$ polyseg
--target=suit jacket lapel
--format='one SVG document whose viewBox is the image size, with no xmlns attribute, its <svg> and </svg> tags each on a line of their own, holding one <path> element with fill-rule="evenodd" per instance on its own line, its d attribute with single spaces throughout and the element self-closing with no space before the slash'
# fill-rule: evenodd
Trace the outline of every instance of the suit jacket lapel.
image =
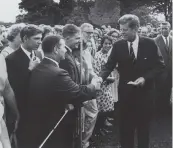
<svg viewBox="0 0 173 148">
<path fill-rule="evenodd" d="M 169 37 L 169 49 L 168 50 L 170 55 L 172 55 L 172 39 L 173 38 Z"/>
<path fill-rule="evenodd" d="M 139 36 L 138 51 L 137 52 L 137 60 L 138 62 L 141 52 L 142 44 L 143 38 Z"/>
</svg>

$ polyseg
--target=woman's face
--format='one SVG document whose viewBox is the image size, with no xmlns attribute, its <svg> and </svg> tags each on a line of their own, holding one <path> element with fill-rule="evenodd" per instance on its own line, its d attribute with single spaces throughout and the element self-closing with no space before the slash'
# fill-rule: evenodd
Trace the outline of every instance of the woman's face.
<svg viewBox="0 0 173 148">
<path fill-rule="evenodd" d="M 105 40 L 103 44 L 103 47 L 102 48 L 103 52 L 107 53 L 112 47 L 112 42 L 110 40 L 106 39 Z"/>
<path fill-rule="evenodd" d="M 116 42 L 117 41 L 119 37 L 118 33 L 114 32 L 111 34 L 111 36 L 113 40 L 113 42 Z"/>
</svg>

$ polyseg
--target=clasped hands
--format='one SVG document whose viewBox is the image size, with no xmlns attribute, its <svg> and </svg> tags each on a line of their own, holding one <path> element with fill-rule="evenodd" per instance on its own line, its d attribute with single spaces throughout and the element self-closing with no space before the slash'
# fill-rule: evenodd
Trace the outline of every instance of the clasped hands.
<svg viewBox="0 0 173 148">
<path fill-rule="evenodd" d="M 142 77 L 141 77 L 137 79 L 133 82 L 134 81 L 129 81 L 127 84 L 135 86 L 144 86 L 145 82 L 145 79 Z"/>
<path fill-rule="evenodd" d="M 96 90 L 100 90 L 101 83 L 103 82 L 102 78 L 100 77 L 95 76 L 95 77 L 92 78 L 91 83 L 92 84 L 94 85 Z"/>
</svg>

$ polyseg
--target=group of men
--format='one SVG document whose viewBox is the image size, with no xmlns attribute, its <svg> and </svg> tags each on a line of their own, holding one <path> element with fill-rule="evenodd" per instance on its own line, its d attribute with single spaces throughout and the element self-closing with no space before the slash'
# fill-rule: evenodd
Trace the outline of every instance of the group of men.
<svg viewBox="0 0 173 148">
<path fill-rule="evenodd" d="M 68 24 L 63 28 L 62 37 L 53 35 L 49 35 L 42 40 L 42 32 L 36 25 L 27 25 L 21 30 L 20 35 L 22 43 L 19 49 L 6 57 L 6 62 L 9 82 L 15 94 L 16 100 L 20 115 L 20 119 L 17 131 L 17 136 L 19 148 L 38 148 L 43 141 L 64 113 L 67 104 L 73 104 L 75 109 L 67 115 L 59 126 L 43 146 L 49 148 L 60 147 L 65 148 L 78 147 L 73 143 L 74 139 L 75 120 L 76 110 L 84 105 L 86 122 L 82 138 L 83 147 L 89 147 L 88 141 L 91 136 L 95 125 L 97 114 L 97 107 L 94 99 L 97 91 L 99 91 L 101 83 L 105 80 L 118 64 L 118 69 L 120 76 L 118 89 L 120 110 L 120 141 L 122 148 L 133 148 L 135 131 L 137 130 L 138 144 L 139 148 L 149 148 L 149 127 L 151 119 L 151 114 L 153 106 L 155 87 L 155 81 L 161 74 L 166 79 L 170 80 L 172 63 L 172 51 L 171 38 L 168 44 L 163 36 L 167 36 L 166 33 L 159 37 L 155 41 L 151 39 L 139 36 L 138 31 L 140 24 L 138 16 L 127 14 L 119 18 L 120 30 L 123 38 L 115 42 L 112 51 L 106 64 L 98 76 L 93 73 L 91 77 L 91 81 L 84 85 L 80 85 L 80 70 L 72 53 L 74 50 L 78 50 L 81 41 L 81 37 L 85 38 L 85 34 L 91 34 L 90 25 L 87 25 L 80 28 L 74 25 Z M 36 50 L 41 46 L 44 53 L 44 59 L 39 51 Z M 168 87 L 173 86 L 164 81 Z M 162 73 L 165 71 L 165 64 L 168 72 Z M 167 45 L 162 47 L 164 41 Z M 85 40 L 82 40 L 82 41 L 85 46 Z M 160 93 L 159 97 L 164 97 Z M 12 134 L 13 130 L 8 133 Z M 168 92 L 164 94 L 168 96 Z M 80 35 L 83 31 L 83 36 Z M 159 87 L 160 90 L 164 88 Z M 88 70 L 92 71 L 92 68 Z"/>
</svg>

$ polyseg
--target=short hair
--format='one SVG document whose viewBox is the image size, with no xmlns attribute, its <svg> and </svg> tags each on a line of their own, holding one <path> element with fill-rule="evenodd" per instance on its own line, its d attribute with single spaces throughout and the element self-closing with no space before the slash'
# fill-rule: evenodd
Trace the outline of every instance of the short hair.
<svg viewBox="0 0 173 148">
<path fill-rule="evenodd" d="M 127 23 L 128 23 L 129 28 L 133 29 L 138 28 L 140 27 L 140 23 L 139 19 L 136 15 L 130 14 L 126 14 L 122 16 L 118 21 L 119 24 L 123 25 Z"/>
<path fill-rule="evenodd" d="M 146 23 L 148 24 L 145 26 L 149 26 L 153 27 L 154 26 L 150 23 Z"/>
<path fill-rule="evenodd" d="M 80 33 L 80 28 L 73 24 L 66 24 L 63 28 L 62 34 L 64 38 L 69 37 L 71 37 L 78 33 Z"/>
<path fill-rule="evenodd" d="M 109 36 L 111 36 L 114 32 L 118 34 L 119 37 L 120 35 L 120 34 L 119 30 L 112 28 L 114 29 L 112 29 L 106 34 Z"/>
<path fill-rule="evenodd" d="M 23 37 L 26 36 L 27 38 L 31 38 L 30 37 L 38 34 L 42 34 L 44 32 L 37 26 L 32 24 L 28 24 L 30 25 L 26 25 L 22 30 L 21 29 L 20 36 L 23 43 Z"/>
<path fill-rule="evenodd" d="M 53 32 L 53 28 L 50 26 L 46 25 L 41 28 L 43 28 L 42 39 L 43 40 L 48 33 Z"/>
<path fill-rule="evenodd" d="M 111 43 L 113 43 L 113 39 L 109 36 L 108 35 L 104 35 L 102 39 L 101 38 L 101 42 L 100 46 L 99 46 L 97 51 L 100 51 L 103 46 L 103 44 L 107 38 L 110 42 L 111 40 Z"/>
<path fill-rule="evenodd" d="M 58 45 L 59 45 L 60 40 L 63 39 L 61 36 L 57 35 L 49 35 L 45 37 L 42 42 L 42 49 L 44 53 L 49 53 L 49 54 L 53 52 L 54 51 L 54 47 Z"/>
<path fill-rule="evenodd" d="M 55 24 L 54 29 L 58 34 L 58 32 L 62 32 L 63 31 L 63 27 L 65 26 L 60 25 L 56 25 Z"/>
<path fill-rule="evenodd" d="M 161 22 L 159 26 L 162 27 L 164 25 L 169 26 L 167 27 L 171 28 L 171 26 L 169 22 L 165 21 L 166 22 Z"/>
<path fill-rule="evenodd" d="M 82 32 L 83 31 L 84 31 L 85 28 L 89 29 L 93 29 L 94 32 L 94 30 L 93 25 L 88 23 L 83 23 L 80 27 Z"/>
<path fill-rule="evenodd" d="M 143 30 L 148 32 L 148 28 L 143 26 L 142 28 L 141 26 L 141 31 L 143 31 Z"/>
<path fill-rule="evenodd" d="M 9 29 L 8 27 L 7 38 L 10 42 L 13 42 L 16 37 L 21 31 L 22 29 L 25 25 L 23 24 L 16 24 L 12 25 Z"/>
</svg>

